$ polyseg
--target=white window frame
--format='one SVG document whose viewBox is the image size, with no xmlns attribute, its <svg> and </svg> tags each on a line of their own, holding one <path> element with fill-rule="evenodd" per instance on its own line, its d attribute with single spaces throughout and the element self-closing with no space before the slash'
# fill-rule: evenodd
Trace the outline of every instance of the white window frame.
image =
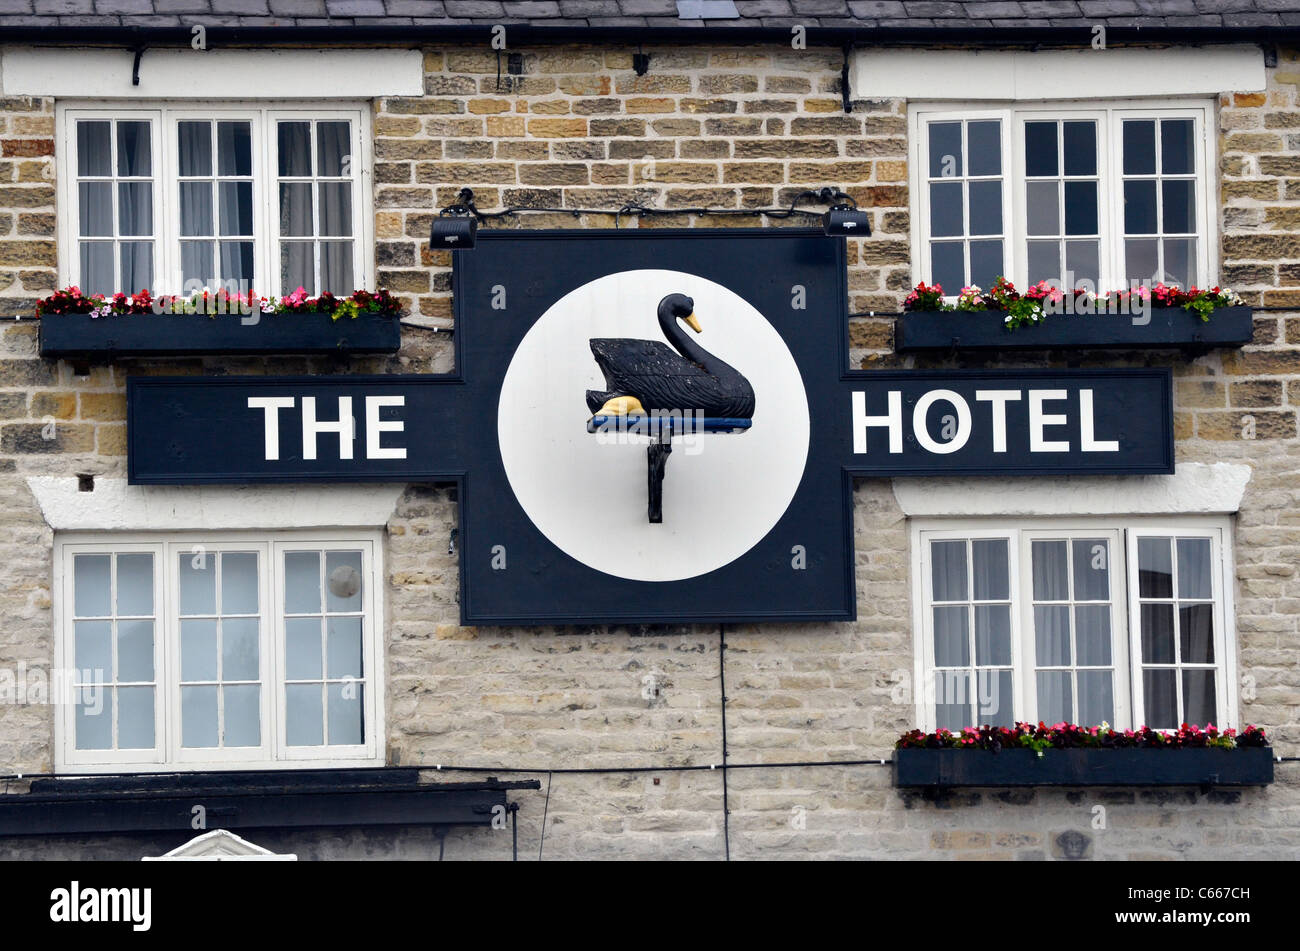
<svg viewBox="0 0 1300 951">
<path fill-rule="evenodd" d="M 930 540 L 1008 538 L 1012 596 L 1011 629 L 1014 687 L 1012 720 L 1037 722 L 1036 660 L 1033 633 L 1032 566 L 1029 553 L 1032 540 L 1071 537 L 1112 537 L 1112 557 L 1123 556 L 1123 566 L 1111 565 L 1112 655 L 1114 666 L 1115 729 L 1138 728 L 1143 704 L 1141 677 L 1141 634 L 1138 621 L 1136 539 L 1147 534 L 1211 538 L 1214 571 L 1216 687 L 1220 729 L 1239 728 L 1237 642 L 1233 596 L 1235 573 L 1232 550 L 1232 522 L 1226 516 L 1094 517 L 1065 516 L 1033 518 L 910 518 L 914 702 L 919 729 L 936 730 L 935 698 L 928 693 L 934 667 L 931 575 L 929 561 Z"/>
<path fill-rule="evenodd" d="M 1198 204 L 1197 259 L 1198 284 L 1206 288 L 1218 282 L 1217 131 L 1214 100 L 1190 99 L 1077 100 L 1049 102 L 913 102 L 909 104 L 909 186 L 914 197 L 911 221 L 911 259 L 914 263 L 913 282 L 932 283 L 929 225 L 929 165 L 927 124 L 975 119 L 1001 119 L 1003 132 L 1003 168 L 1004 234 L 1009 245 L 1004 250 L 1004 260 L 1010 269 L 1005 276 L 1023 291 L 1028 281 L 1028 248 L 1023 124 L 1034 119 L 1098 119 L 1098 209 L 1101 244 L 1099 251 L 1100 293 L 1127 287 L 1124 258 L 1121 122 L 1125 119 L 1191 118 L 1196 124 L 1196 199 Z M 960 288 L 945 288 L 945 298 L 954 301 Z"/>
<path fill-rule="evenodd" d="M 53 611 L 55 628 L 55 667 L 66 672 L 74 669 L 72 556 L 87 553 L 152 552 L 155 558 L 155 747 L 151 750 L 78 750 L 75 744 L 75 704 L 61 702 L 55 720 L 55 770 L 59 772 L 100 773 L 199 770 L 324 768 L 343 766 L 383 766 L 386 737 L 384 668 L 383 561 L 382 533 L 376 530 L 303 530 L 282 532 L 225 531 L 168 533 L 69 532 L 56 534 L 54 546 Z M 262 747 L 188 750 L 181 748 L 180 677 L 177 559 L 198 549 L 206 552 L 258 550 L 259 558 L 262 707 Z M 358 549 L 362 551 L 363 611 L 368 622 L 363 629 L 365 744 L 343 746 L 288 747 L 284 740 L 283 658 L 285 641 L 283 617 L 283 550 Z"/>
<path fill-rule="evenodd" d="M 151 122 L 154 163 L 154 293 L 180 293 L 179 182 L 176 123 L 185 120 L 247 119 L 252 122 L 254 213 L 254 246 L 255 288 L 258 294 L 284 296 L 296 289 L 280 287 L 280 242 L 276 122 L 282 120 L 349 120 L 352 124 L 354 165 L 352 182 L 353 270 L 355 289 L 373 289 L 373 181 L 371 151 L 371 109 L 363 102 L 294 103 L 285 101 L 247 102 L 140 102 L 129 105 L 72 99 L 56 103 L 57 148 L 56 171 L 60 182 L 59 197 L 62 210 L 57 219 L 60 285 L 81 284 L 79 252 L 79 206 L 77 190 L 76 121 L 88 119 L 147 119 Z M 140 288 L 114 288 L 127 294 Z"/>
</svg>

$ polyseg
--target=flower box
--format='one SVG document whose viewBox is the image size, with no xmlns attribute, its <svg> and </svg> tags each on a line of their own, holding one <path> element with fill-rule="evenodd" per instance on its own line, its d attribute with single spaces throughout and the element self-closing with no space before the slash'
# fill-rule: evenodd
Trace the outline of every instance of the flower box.
<svg viewBox="0 0 1300 951">
<path fill-rule="evenodd" d="M 1007 329 L 1005 311 L 911 311 L 895 321 L 895 351 L 902 353 L 966 350 L 1014 350 L 1136 348 L 1186 348 L 1239 347 L 1253 340 L 1253 310 L 1246 305 L 1217 308 L 1208 321 L 1202 321 L 1197 314 L 1180 307 L 1151 307 L 1147 324 L 1135 324 L 1131 314 L 1052 314 L 1037 323 Z"/>
<path fill-rule="evenodd" d="M 242 317 L 238 313 L 213 316 L 201 314 L 133 314 L 93 317 L 88 314 L 45 314 L 40 321 L 40 353 L 42 357 L 92 360 L 178 356 L 284 354 L 372 354 L 396 352 L 400 346 L 400 323 L 396 316 L 364 312 L 355 317 L 342 316 L 336 321 L 327 313 L 254 314 Z"/>
<path fill-rule="evenodd" d="M 980 749 L 895 749 L 893 760 L 894 786 L 902 788 L 1045 786 L 1259 786 L 1274 782 L 1273 749 L 1266 747 L 1248 747 L 1235 749 L 1197 748 L 1045 749 L 1040 757 L 1033 749 L 1018 748 L 995 751 Z"/>
</svg>

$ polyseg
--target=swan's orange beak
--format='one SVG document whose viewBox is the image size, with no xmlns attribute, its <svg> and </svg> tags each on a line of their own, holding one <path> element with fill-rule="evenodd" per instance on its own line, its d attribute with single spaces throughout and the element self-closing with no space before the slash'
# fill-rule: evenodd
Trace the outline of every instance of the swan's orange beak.
<svg viewBox="0 0 1300 951">
<path fill-rule="evenodd" d="M 697 334 L 702 332 L 702 328 L 693 312 L 682 319 Z"/>
</svg>

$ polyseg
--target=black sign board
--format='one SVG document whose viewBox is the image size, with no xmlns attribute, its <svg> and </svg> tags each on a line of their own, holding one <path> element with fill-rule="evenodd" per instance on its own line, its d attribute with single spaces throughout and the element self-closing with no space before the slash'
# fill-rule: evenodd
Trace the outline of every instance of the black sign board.
<svg viewBox="0 0 1300 951">
<path fill-rule="evenodd" d="M 457 374 L 305 377 L 133 377 L 128 380 L 129 476 L 133 484 L 457 481 L 459 485 L 462 620 L 466 623 L 537 624 L 847 620 L 855 617 L 850 485 L 854 476 L 1170 473 L 1174 470 L 1169 370 L 847 371 L 844 242 L 818 233 L 782 229 L 755 231 L 484 232 L 455 262 Z"/>
</svg>

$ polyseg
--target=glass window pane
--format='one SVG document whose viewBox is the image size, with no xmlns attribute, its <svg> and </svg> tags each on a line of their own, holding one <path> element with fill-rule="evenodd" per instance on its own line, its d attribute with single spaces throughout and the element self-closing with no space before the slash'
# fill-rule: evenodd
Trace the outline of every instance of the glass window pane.
<svg viewBox="0 0 1300 951">
<path fill-rule="evenodd" d="M 216 555 L 200 550 L 188 552 L 183 551 L 178 554 L 179 582 L 179 614 L 184 615 L 212 615 L 216 613 L 215 580 Z"/>
<path fill-rule="evenodd" d="M 1027 211 L 1028 233 L 1032 235 L 1060 235 L 1060 216 L 1058 188 L 1057 182 L 1027 182 Z"/>
<path fill-rule="evenodd" d="M 251 182 L 219 182 L 218 187 L 218 198 L 220 211 L 221 235 L 251 236 L 253 232 L 253 186 Z"/>
<path fill-rule="evenodd" d="M 285 586 L 285 612 L 292 614 L 318 613 L 321 609 L 320 574 L 320 553 L 315 551 L 291 551 L 284 554 Z"/>
<path fill-rule="evenodd" d="M 124 687 L 117 689 L 118 727 L 118 749 L 152 749 L 155 745 L 154 687 Z"/>
<path fill-rule="evenodd" d="M 112 184 L 108 182 L 79 182 L 78 188 L 79 232 L 81 236 L 110 236 L 114 235 L 112 200 Z"/>
<path fill-rule="evenodd" d="M 1068 121 L 1063 123 L 1064 165 L 1064 174 L 1069 176 L 1080 175 L 1095 175 L 1097 167 L 1096 124 L 1094 120 Z"/>
<path fill-rule="evenodd" d="M 1069 607 L 1064 605 L 1036 605 L 1034 609 L 1036 652 L 1036 662 L 1039 667 L 1058 666 L 1066 666 L 1071 664 L 1071 657 Z"/>
<path fill-rule="evenodd" d="M 1009 586 L 1008 548 L 1006 539 L 984 539 L 972 541 L 972 547 L 974 600 L 1006 600 L 1010 597 Z"/>
<path fill-rule="evenodd" d="M 153 242 L 121 242 L 120 247 L 121 290 L 128 293 L 133 293 L 153 286 Z"/>
<path fill-rule="evenodd" d="M 1109 666 L 1111 662 L 1111 610 L 1109 605 L 1080 605 L 1075 607 L 1075 634 L 1077 653 L 1077 663 L 1082 666 Z"/>
<path fill-rule="evenodd" d="M 1124 197 L 1125 229 L 1126 234 L 1157 234 L 1157 217 L 1156 182 L 1152 180 L 1129 180 L 1124 182 Z"/>
<path fill-rule="evenodd" d="M 1213 605 L 1208 603 L 1184 603 L 1179 605 L 1180 659 L 1182 663 L 1214 663 L 1214 636 Z"/>
<path fill-rule="evenodd" d="M 363 676 L 361 646 L 362 640 L 362 619 L 358 617 L 334 617 L 327 620 L 327 676 L 331 679 L 340 679 L 346 677 L 359 679 Z"/>
<path fill-rule="evenodd" d="M 1183 698 L 1185 713 L 1183 721 L 1191 725 L 1202 727 L 1218 723 L 1215 683 L 1216 672 L 1212 670 L 1183 670 L 1182 674 L 1183 680 Z"/>
<path fill-rule="evenodd" d="M 970 686 L 971 673 L 964 671 L 935 671 L 936 710 L 936 728 L 957 731 L 974 723 L 971 703 L 975 695 Z"/>
<path fill-rule="evenodd" d="M 79 120 L 77 124 L 77 175 L 82 176 L 111 176 L 111 124 L 107 121 Z"/>
<path fill-rule="evenodd" d="M 121 616 L 146 615 L 153 615 L 153 555 L 148 553 L 117 554 L 117 614 Z"/>
<path fill-rule="evenodd" d="M 1171 283 L 1175 283 L 1183 287 L 1190 287 L 1196 284 L 1195 239 L 1165 239 L 1163 243 L 1165 280 Z"/>
<path fill-rule="evenodd" d="M 347 176 L 352 173 L 350 123 L 346 121 L 321 121 L 316 124 L 317 146 L 317 175 L 335 177 Z"/>
<path fill-rule="evenodd" d="M 194 287 L 194 282 L 206 286 L 214 276 L 212 262 L 214 242 L 210 241 L 180 241 L 182 269 L 182 278 L 187 290 Z"/>
<path fill-rule="evenodd" d="M 969 122 L 967 128 L 967 140 L 970 176 L 1001 175 L 1001 143 L 1000 120 L 982 120 Z"/>
<path fill-rule="evenodd" d="M 984 670 L 977 673 L 976 680 L 980 692 L 978 698 L 978 717 L 979 725 L 1012 726 L 1014 719 L 1012 672 L 1008 670 Z"/>
<path fill-rule="evenodd" d="M 180 234 L 184 236 L 209 236 L 214 234 L 214 226 L 211 183 L 207 181 L 199 182 L 180 182 L 179 189 Z"/>
<path fill-rule="evenodd" d="M 1138 541 L 1138 566 L 1139 596 L 1143 598 L 1173 598 L 1171 543 L 1172 539 L 1165 537 L 1140 537 Z"/>
<path fill-rule="evenodd" d="M 1163 221 L 1162 229 L 1165 234 L 1193 233 L 1196 229 L 1194 181 L 1186 179 L 1162 180 Z"/>
<path fill-rule="evenodd" d="M 1002 234 L 1002 185 L 1000 181 L 977 181 L 969 183 L 969 234 L 977 235 Z"/>
<path fill-rule="evenodd" d="M 259 601 L 258 592 L 258 555 L 253 552 L 227 552 L 221 554 L 222 584 L 222 612 L 226 615 L 257 613 Z"/>
<path fill-rule="evenodd" d="M 251 127 L 248 121 L 220 121 L 217 125 L 218 174 L 222 176 L 252 176 L 251 139 Z"/>
<path fill-rule="evenodd" d="M 353 242 L 322 242 L 320 247 L 322 282 L 322 290 L 341 296 L 350 295 L 356 288 L 353 276 Z"/>
<path fill-rule="evenodd" d="M 1025 122 L 1025 150 L 1026 166 L 1025 175 L 1030 176 L 1054 176 L 1058 174 L 1057 122 L 1052 121 Z"/>
<path fill-rule="evenodd" d="M 1063 540 L 1032 541 L 1031 548 L 1033 587 L 1033 597 L 1035 601 L 1062 601 L 1069 600 L 1067 556 L 1067 542 Z"/>
<path fill-rule="evenodd" d="M 1176 540 L 1178 567 L 1178 596 L 1183 599 L 1212 599 L 1211 560 L 1211 543 L 1209 538 L 1180 538 Z"/>
<path fill-rule="evenodd" d="M 934 607 L 934 637 L 935 665 L 941 667 L 957 667 L 969 665 L 968 609 L 963 606 Z"/>
<path fill-rule="evenodd" d="M 1153 729 L 1174 729 L 1178 728 L 1177 703 L 1175 680 L 1176 672 L 1172 669 L 1144 669 L 1143 674 L 1143 686 L 1145 710 L 1145 725 Z"/>
<path fill-rule="evenodd" d="M 317 680 L 322 678 L 322 663 L 321 622 L 320 618 L 291 618 L 285 620 L 286 652 L 286 678 L 290 680 Z"/>
<path fill-rule="evenodd" d="M 287 744 L 291 746 L 319 746 L 324 744 L 323 707 L 322 685 L 317 684 L 288 684 L 285 689 L 286 693 L 286 724 Z"/>
<path fill-rule="evenodd" d="M 1069 235 L 1089 235 L 1098 234 L 1098 212 L 1097 183 L 1089 181 L 1066 181 L 1064 185 L 1065 215 L 1065 233 Z"/>
<path fill-rule="evenodd" d="M 117 290 L 115 277 L 113 255 L 114 249 L 111 242 L 82 242 L 79 249 L 80 267 L 80 286 L 85 294 L 111 294 Z"/>
<path fill-rule="evenodd" d="M 75 741 L 77 749 L 113 749 L 113 689 L 95 686 L 77 690 L 77 701 L 75 709 Z"/>
<path fill-rule="evenodd" d="M 961 139 L 961 124 L 956 122 L 929 123 L 929 175 L 933 178 L 959 176 L 963 174 Z"/>
<path fill-rule="evenodd" d="M 1074 722 L 1072 687 L 1072 674 L 1068 671 L 1039 671 L 1036 676 L 1037 682 L 1038 719 L 1049 725 L 1062 722 Z"/>
<path fill-rule="evenodd" d="M 959 182 L 935 182 L 930 184 L 930 227 L 932 236 L 958 236 L 963 234 L 963 185 Z"/>
<path fill-rule="evenodd" d="M 932 595 L 934 601 L 962 601 L 967 599 L 967 569 L 966 556 L 967 546 L 964 540 L 931 541 L 930 550 L 932 566 Z"/>
<path fill-rule="evenodd" d="M 999 666 L 1011 664 L 1011 640 L 1010 605 L 982 605 L 975 607 L 976 664 L 984 666 Z"/>
<path fill-rule="evenodd" d="M 259 625 L 258 618 L 223 618 L 221 631 L 222 661 L 222 681 L 251 681 L 259 679 L 259 646 L 258 641 Z"/>
<path fill-rule="evenodd" d="M 1157 248 L 1158 242 L 1152 239 L 1130 240 L 1125 241 L 1126 269 L 1128 281 L 1159 280 L 1158 269 Z"/>
<path fill-rule="evenodd" d="M 213 619 L 187 619 L 181 621 L 181 678 L 183 682 L 212 681 L 218 680 L 217 659 L 217 621 Z"/>
<path fill-rule="evenodd" d="M 150 176 L 152 172 L 150 140 L 150 124 L 146 121 L 125 121 L 117 121 L 118 145 L 118 175 L 126 177 L 143 176 Z"/>
<path fill-rule="evenodd" d="M 74 651 L 75 665 L 83 682 L 112 682 L 113 678 L 111 627 L 111 621 L 74 621 Z"/>
<path fill-rule="evenodd" d="M 328 703 L 328 744 L 333 745 L 358 745 L 364 742 L 363 706 L 362 702 L 364 685 L 359 683 L 346 683 L 327 685 Z"/>
<path fill-rule="evenodd" d="M 286 236 L 309 236 L 313 235 L 312 198 L 312 187 L 310 183 L 280 183 L 280 234 Z"/>
<path fill-rule="evenodd" d="M 931 242 L 931 282 L 944 288 L 946 292 L 955 295 L 965 283 L 965 267 L 963 245 L 959 242 Z"/>
<path fill-rule="evenodd" d="M 311 123 L 303 121 L 282 121 L 277 124 L 278 171 L 280 176 L 310 176 L 312 172 L 311 151 L 310 147 Z"/>
<path fill-rule="evenodd" d="M 1113 673 L 1108 670 L 1089 671 L 1082 670 L 1077 673 L 1078 683 L 1078 724 L 1089 727 L 1099 726 L 1103 723 L 1115 724 L 1113 692 Z"/>
<path fill-rule="evenodd" d="M 1029 280 L 1031 284 L 1036 283 L 1041 280 L 1059 280 L 1062 276 L 1060 256 L 1060 242 L 1056 240 L 1028 242 L 1028 256 Z"/>
<path fill-rule="evenodd" d="M 1143 603 L 1140 608 L 1142 651 L 1142 662 L 1147 663 L 1174 663 L 1174 624 L 1173 605 L 1166 603 Z"/>
<path fill-rule="evenodd" d="M 253 747 L 261 745 L 260 722 L 260 687 L 256 685 L 236 685 L 222 687 L 223 714 L 224 718 L 223 745 L 227 747 Z"/>
<path fill-rule="evenodd" d="M 110 554 L 79 554 L 74 556 L 74 614 L 79 617 L 103 617 L 111 614 L 110 603 Z"/>
<path fill-rule="evenodd" d="M 212 172 L 211 151 L 211 127 L 208 121 L 181 121 L 177 123 L 178 145 L 178 167 L 179 175 L 185 177 L 211 176 Z"/>
<path fill-rule="evenodd" d="M 151 682 L 154 678 L 154 641 L 152 620 L 122 620 L 117 622 L 118 680 L 124 682 Z"/>
<path fill-rule="evenodd" d="M 319 234 L 327 236 L 352 236 L 351 182 L 320 182 L 318 186 L 320 230 Z"/>
<path fill-rule="evenodd" d="M 222 241 L 220 245 L 220 278 L 227 283 L 233 282 L 241 288 L 253 289 L 255 278 L 254 247 L 253 242 L 232 242 Z"/>
<path fill-rule="evenodd" d="M 303 288 L 308 295 L 315 295 L 315 279 L 314 246 L 312 242 L 286 242 L 281 245 L 281 286 L 284 293 L 291 293 L 299 287 Z"/>
<path fill-rule="evenodd" d="M 1004 274 L 1003 255 L 1003 241 L 971 241 L 970 249 L 971 282 L 983 288 L 989 288 L 995 283 L 996 278 Z"/>
<path fill-rule="evenodd" d="M 1070 284 L 1077 287 L 1081 282 L 1090 282 L 1095 289 L 1099 284 L 1099 240 L 1072 240 L 1066 242 L 1066 267 L 1072 277 Z"/>
<path fill-rule="evenodd" d="M 1156 173 L 1155 160 L 1155 120 L 1124 120 L 1122 136 L 1123 144 L 1123 172 L 1127 175 Z"/>
<path fill-rule="evenodd" d="M 1195 170 L 1194 123 L 1192 119 L 1163 119 L 1161 123 L 1161 173 L 1166 174 L 1192 174 Z"/>
<path fill-rule="evenodd" d="M 358 551 L 328 551 L 325 566 L 327 582 L 326 610 L 330 612 L 353 612 L 362 610 L 362 553 Z"/>
<path fill-rule="evenodd" d="M 214 748 L 219 746 L 218 735 L 218 699 L 216 686 L 184 686 L 181 690 L 182 747 L 187 748 Z"/>
</svg>

